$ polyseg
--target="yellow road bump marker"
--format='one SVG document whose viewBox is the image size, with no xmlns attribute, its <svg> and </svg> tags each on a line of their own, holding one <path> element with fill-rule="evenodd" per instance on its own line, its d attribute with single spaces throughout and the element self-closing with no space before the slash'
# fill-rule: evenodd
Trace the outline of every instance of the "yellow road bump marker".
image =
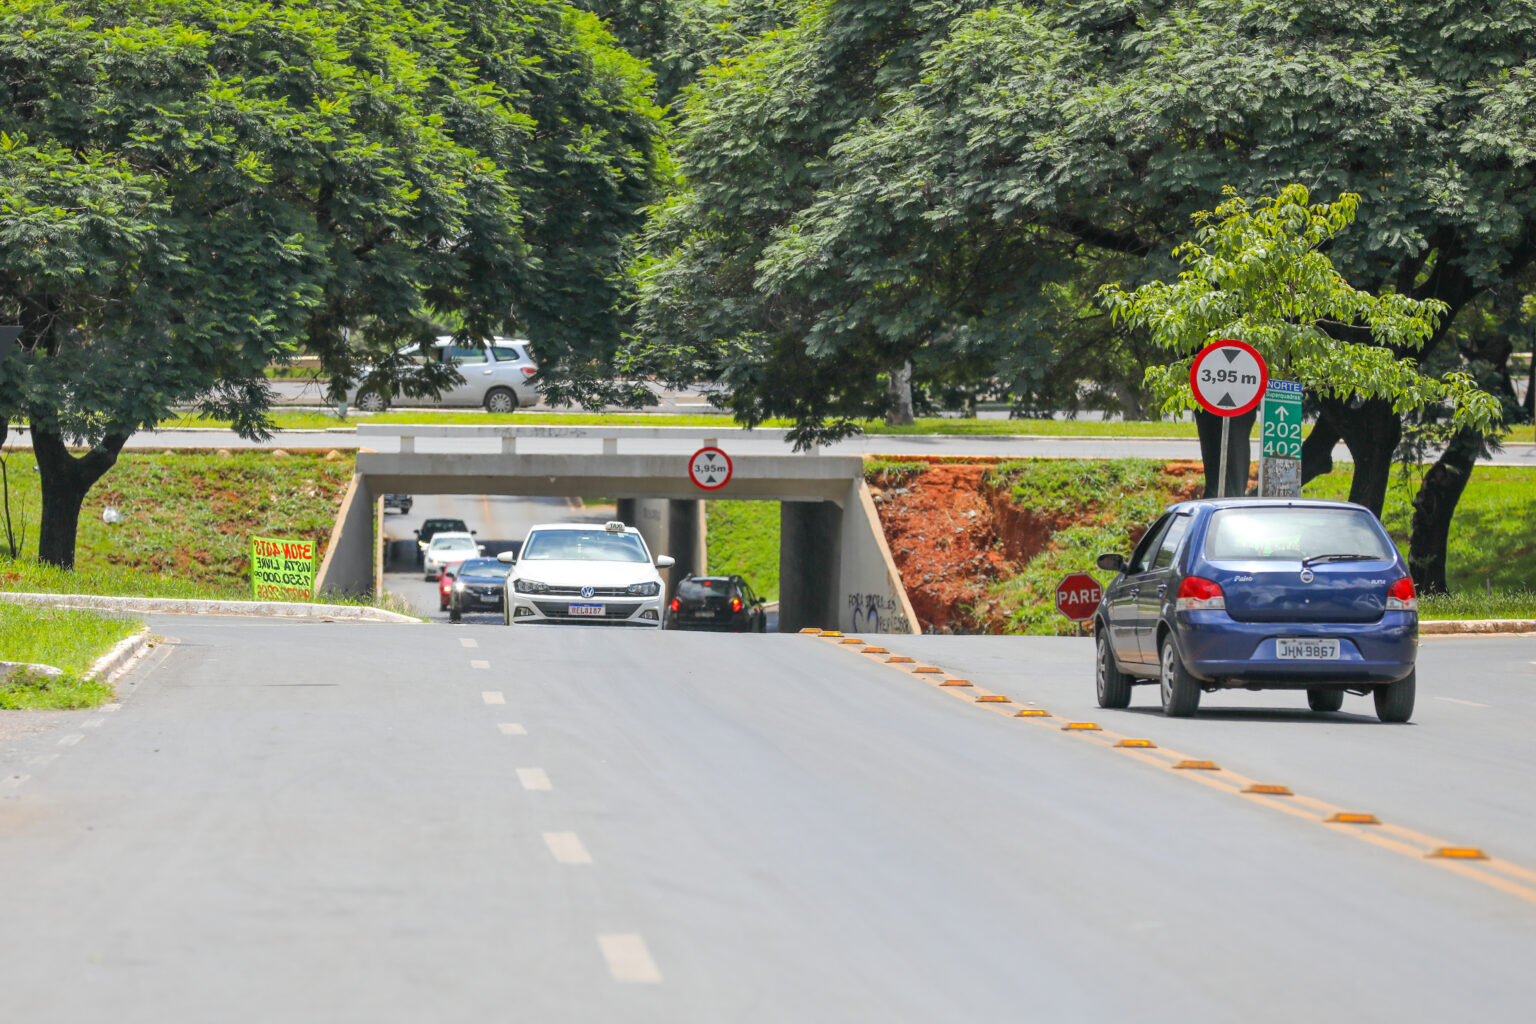
<svg viewBox="0 0 1536 1024">
<path fill-rule="evenodd" d="M 886 664 L 910 664 L 914 662 L 914 659 L 906 656 L 893 656 L 886 659 Z"/>
<path fill-rule="evenodd" d="M 1440 847 L 1425 856 L 1431 858 L 1466 860 L 1485 860 L 1489 859 L 1481 849 L 1475 848 L 1449 847 Z"/>
<path fill-rule="evenodd" d="M 1101 731 L 1101 727 L 1098 724 L 1089 722 L 1071 722 L 1062 726 L 1063 731 Z"/>
<path fill-rule="evenodd" d="M 976 698 L 976 702 L 997 703 L 1011 703 L 1010 699 L 1004 696 L 998 695 L 984 695 Z"/>
<path fill-rule="evenodd" d="M 1114 746 L 1122 748 L 1155 748 L 1156 744 L 1152 741 L 1144 739 L 1124 739 L 1117 742 Z"/>
<path fill-rule="evenodd" d="M 887 649 L 879 647 L 870 646 L 862 649 L 860 653 L 867 654 L 887 654 L 889 653 Z"/>
<path fill-rule="evenodd" d="M 1281 796 L 1294 796 L 1293 792 L 1287 787 L 1282 785 L 1262 784 L 1251 784 L 1243 789 L 1242 792 L 1251 794 Z"/>
<path fill-rule="evenodd" d="M 972 683 L 967 680 L 959 679 L 944 680 L 940 685 L 942 687 L 971 687 Z"/>
<path fill-rule="evenodd" d="M 840 631 L 830 630 L 822 630 L 817 634 L 821 637 L 842 637 L 843 635 Z"/>
<path fill-rule="evenodd" d="M 913 672 L 920 674 L 943 674 L 944 670 L 940 668 L 927 666 L 914 668 Z"/>
<path fill-rule="evenodd" d="M 815 634 L 820 635 L 822 632 L 818 627 L 807 627 L 799 630 L 800 634 Z"/>
<path fill-rule="evenodd" d="M 1016 713 L 1014 717 L 1052 717 L 1050 712 L 1039 709 L 1021 709 Z"/>
<path fill-rule="evenodd" d="M 866 642 L 860 639 L 850 638 L 843 638 L 838 642 L 842 645 L 856 644 L 861 645 L 865 644 Z"/>
<path fill-rule="evenodd" d="M 1216 771 L 1220 770 L 1218 765 L 1213 762 L 1204 760 L 1182 760 L 1171 766 L 1175 769 L 1204 770 Z"/>
<path fill-rule="evenodd" d="M 1347 812 L 1338 812 L 1324 820 L 1331 823 L 1367 825 L 1381 825 L 1380 821 L 1374 814 Z"/>
</svg>

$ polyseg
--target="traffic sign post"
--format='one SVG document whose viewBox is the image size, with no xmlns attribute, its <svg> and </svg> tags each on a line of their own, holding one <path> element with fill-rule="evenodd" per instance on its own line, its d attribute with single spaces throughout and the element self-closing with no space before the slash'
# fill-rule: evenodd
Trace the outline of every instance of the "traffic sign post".
<svg viewBox="0 0 1536 1024">
<path fill-rule="evenodd" d="M 1056 587 L 1055 596 L 1056 608 L 1066 617 L 1078 623 L 1091 619 L 1102 598 L 1102 586 L 1088 573 L 1072 573 L 1063 578 Z"/>
<path fill-rule="evenodd" d="M 1260 495 L 1267 497 L 1299 497 L 1301 480 L 1302 416 L 1302 387 L 1299 382 L 1271 380 L 1266 387 L 1261 423 Z"/>
<path fill-rule="evenodd" d="M 700 449 L 691 456 L 689 464 L 689 474 L 695 485 L 706 490 L 717 490 L 724 487 L 729 481 L 733 473 L 733 463 L 729 456 L 719 447 L 708 446 Z"/>
<path fill-rule="evenodd" d="M 1228 453 L 1231 418 L 1252 411 L 1263 398 L 1268 380 L 1268 369 L 1264 359 L 1252 346 L 1234 339 L 1225 339 L 1210 344 L 1195 357 L 1190 370 L 1191 389 L 1198 403 L 1211 414 L 1222 417 L 1221 451 L 1219 464 L 1218 497 L 1224 497 L 1226 492 Z"/>
</svg>

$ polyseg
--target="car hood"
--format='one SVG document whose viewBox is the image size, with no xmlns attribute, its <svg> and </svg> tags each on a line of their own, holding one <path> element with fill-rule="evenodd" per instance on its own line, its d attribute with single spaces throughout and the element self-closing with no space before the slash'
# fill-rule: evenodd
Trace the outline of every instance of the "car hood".
<svg viewBox="0 0 1536 1024">
<path fill-rule="evenodd" d="M 500 585 L 505 582 L 506 576 L 500 573 L 492 574 L 473 574 L 461 573 L 456 577 L 467 584 L 485 585 L 490 584 Z"/>
<path fill-rule="evenodd" d="M 531 580 L 553 586 L 579 586 L 612 587 L 652 581 L 660 582 L 660 577 L 654 566 L 649 563 L 578 560 L 539 560 L 516 563 L 510 578 Z"/>
</svg>

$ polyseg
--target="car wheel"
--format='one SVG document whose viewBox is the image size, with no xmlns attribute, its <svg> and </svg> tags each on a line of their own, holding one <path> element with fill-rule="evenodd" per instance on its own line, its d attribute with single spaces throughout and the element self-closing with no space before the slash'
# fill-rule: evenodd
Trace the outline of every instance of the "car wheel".
<svg viewBox="0 0 1536 1024">
<path fill-rule="evenodd" d="M 1201 693 L 1198 683 L 1188 672 L 1178 654 L 1170 634 L 1164 638 L 1161 650 L 1161 663 L 1160 686 L 1163 712 L 1170 717 L 1187 717 L 1193 715 L 1198 708 Z"/>
<path fill-rule="evenodd" d="M 508 388 L 498 387 L 489 391 L 484 398 L 484 408 L 491 413 L 510 413 L 516 410 L 519 404 L 515 393 Z"/>
<path fill-rule="evenodd" d="M 1131 703 L 1132 678 L 1118 669 L 1106 631 L 1101 630 L 1097 638 L 1096 681 L 1096 693 L 1098 705 L 1102 708 L 1125 708 Z"/>
<path fill-rule="evenodd" d="M 1307 690 L 1307 701 L 1311 710 L 1318 712 L 1338 712 L 1342 707 L 1345 693 L 1341 690 L 1314 687 Z"/>
<path fill-rule="evenodd" d="M 1382 722 L 1401 723 L 1409 721 L 1414 708 L 1416 692 L 1416 669 L 1410 671 L 1407 676 L 1397 682 L 1377 687 L 1373 694 L 1377 715 Z"/>
<path fill-rule="evenodd" d="M 383 395 L 377 392 L 366 392 L 358 395 L 355 405 L 359 410 L 367 412 L 381 412 L 388 408 L 389 402 Z"/>
</svg>

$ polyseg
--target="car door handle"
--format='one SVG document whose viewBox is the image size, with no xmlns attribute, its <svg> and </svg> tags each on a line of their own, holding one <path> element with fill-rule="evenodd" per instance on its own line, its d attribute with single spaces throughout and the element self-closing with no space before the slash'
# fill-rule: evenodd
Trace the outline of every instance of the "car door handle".
<svg viewBox="0 0 1536 1024">
<path fill-rule="evenodd" d="M 1158 597 L 1165 596 L 1168 589 L 1168 584 L 1160 584 L 1157 589 Z"/>
<path fill-rule="evenodd" d="M 1127 588 L 1126 592 L 1128 596 L 1133 598 L 1138 596 L 1140 590 L 1139 586 Z"/>
</svg>

